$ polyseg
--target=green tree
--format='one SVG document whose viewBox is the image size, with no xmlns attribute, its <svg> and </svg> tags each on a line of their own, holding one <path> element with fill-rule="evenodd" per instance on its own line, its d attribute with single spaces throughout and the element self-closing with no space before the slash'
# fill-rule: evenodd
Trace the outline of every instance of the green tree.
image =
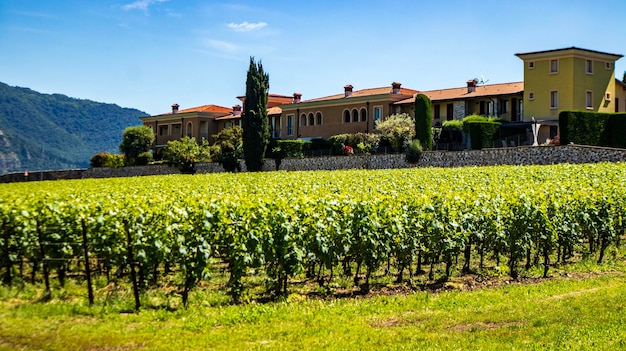
<svg viewBox="0 0 626 351">
<path fill-rule="evenodd" d="M 239 160 L 243 155 L 243 143 L 242 138 L 243 132 L 242 128 L 238 126 L 235 126 L 231 128 L 225 129 L 213 136 L 215 141 L 211 149 L 212 159 L 215 162 L 220 162 L 226 171 L 233 172 L 241 170 Z"/>
<path fill-rule="evenodd" d="M 150 150 L 154 142 L 155 138 L 153 131 L 149 127 L 141 125 L 143 126 L 132 126 L 125 129 L 123 133 L 121 144 L 119 145 L 119 149 L 124 155 L 125 165 L 130 166 L 136 165 L 139 155 Z"/>
<path fill-rule="evenodd" d="M 195 173 L 195 163 L 198 162 L 208 161 L 210 158 L 209 146 L 207 141 L 203 140 L 202 144 L 198 144 L 194 138 L 186 136 L 179 140 L 168 141 L 167 146 L 164 151 L 163 157 L 170 165 L 178 167 L 183 173 Z"/>
<path fill-rule="evenodd" d="M 425 94 L 418 94 L 415 99 L 415 131 L 416 139 L 420 140 L 422 147 L 426 150 L 432 150 L 432 112 L 432 107 L 431 100 Z"/>
<path fill-rule="evenodd" d="M 267 106 L 269 83 L 269 77 L 264 71 L 261 63 L 256 64 L 253 57 L 251 57 L 246 83 L 246 96 L 244 102 L 242 118 L 243 136 L 243 152 L 244 158 L 248 171 L 260 171 L 263 165 L 265 152 L 270 139 L 267 111 Z"/>
<path fill-rule="evenodd" d="M 395 152 L 402 152 L 406 147 L 415 134 L 415 123 L 412 117 L 405 113 L 400 114 L 395 114 L 390 116 L 383 121 L 376 121 L 376 129 L 388 140 Z"/>
</svg>

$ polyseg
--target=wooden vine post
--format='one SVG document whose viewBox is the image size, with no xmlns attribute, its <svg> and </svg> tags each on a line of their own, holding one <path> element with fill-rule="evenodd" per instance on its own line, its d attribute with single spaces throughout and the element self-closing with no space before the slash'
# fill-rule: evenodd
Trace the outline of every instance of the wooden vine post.
<svg viewBox="0 0 626 351">
<path fill-rule="evenodd" d="M 133 288 L 134 297 L 135 301 L 135 311 L 138 311 L 140 307 L 139 290 L 135 268 L 134 256 L 132 247 L 132 243 L 130 231 L 127 220 L 123 221 L 126 233 L 127 243 L 127 260 L 130 267 L 130 272 Z"/>
<path fill-rule="evenodd" d="M 43 235 L 41 225 L 38 220 L 36 224 L 36 228 L 40 249 L 40 253 L 44 277 L 45 287 L 45 294 L 43 298 L 45 300 L 51 299 L 51 292 L 49 278 L 49 274 L 47 265 L 46 256 L 45 244 L 43 239 Z"/>
<path fill-rule="evenodd" d="M 3 225 L 4 251 L 4 259 L 6 266 L 6 270 L 5 274 L 3 278 L 3 283 L 11 286 L 12 282 L 12 277 L 11 273 L 12 267 L 12 263 L 10 257 L 10 252 L 9 235 L 8 224 L 3 220 Z"/>
<path fill-rule="evenodd" d="M 93 289 L 92 285 L 90 265 L 87 238 L 87 233 L 85 221 L 83 218 L 82 223 L 82 233 L 83 245 L 85 265 L 85 271 L 87 282 L 88 290 L 88 294 L 89 304 L 93 306 L 94 300 Z"/>
</svg>

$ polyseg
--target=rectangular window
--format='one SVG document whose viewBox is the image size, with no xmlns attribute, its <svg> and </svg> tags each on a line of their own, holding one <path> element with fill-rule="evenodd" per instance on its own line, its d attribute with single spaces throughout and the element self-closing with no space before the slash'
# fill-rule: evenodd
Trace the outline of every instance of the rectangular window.
<svg viewBox="0 0 626 351">
<path fill-rule="evenodd" d="M 498 103 L 499 110 L 499 114 L 504 114 L 508 113 L 509 109 L 509 100 L 505 99 L 500 99 Z"/>
<path fill-rule="evenodd" d="M 551 74 L 555 74 L 558 73 L 558 60 L 556 59 L 552 59 L 554 60 L 550 60 L 550 72 Z"/>
<path fill-rule="evenodd" d="M 612 67 L 611 62 L 605 62 L 605 69 L 610 70 Z"/>
<path fill-rule="evenodd" d="M 607 101 L 611 101 L 611 94 L 610 92 L 606 92 L 605 95 L 605 100 Z"/>
<path fill-rule="evenodd" d="M 586 73 L 589 74 L 593 74 L 593 61 L 588 59 L 587 58 L 585 65 L 586 69 Z"/>
<path fill-rule="evenodd" d="M 180 123 L 176 123 L 171 125 L 171 135 L 178 136 L 182 136 L 182 127 Z"/>
<path fill-rule="evenodd" d="M 287 131 L 286 129 L 287 136 L 293 136 L 294 134 L 294 115 L 287 115 Z"/>
<path fill-rule="evenodd" d="M 376 127 L 376 122 L 382 120 L 382 107 L 374 107 L 374 114 L 373 118 L 374 122 L 374 127 Z"/>
<path fill-rule="evenodd" d="M 440 119 L 441 110 L 440 107 L 442 107 L 438 104 L 437 104 L 433 106 L 433 109 L 434 119 Z"/>
<path fill-rule="evenodd" d="M 586 108 L 589 109 L 593 109 L 593 95 L 592 91 L 586 91 Z"/>
<path fill-rule="evenodd" d="M 535 98 L 535 93 L 533 92 L 529 92 L 528 98 L 530 99 L 528 100 L 534 100 Z"/>
<path fill-rule="evenodd" d="M 453 120 L 454 116 L 454 111 L 452 102 L 447 104 L 446 119 L 449 120 Z"/>
<path fill-rule="evenodd" d="M 159 135 L 161 136 L 165 136 L 169 135 L 169 125 L 159 125 Z"/>
<path fill-rule="evenodd" d="M 558 107 L 558 91 L 550 91 L 550 109 L 557 109 Z"/>
<path fill-rule="evenodd" d="M 530 69 L 534 69 L 535 67 L 535 62 L 533 61 L 529 61 L 528 64 L 528 68 Z"/>
</svg>

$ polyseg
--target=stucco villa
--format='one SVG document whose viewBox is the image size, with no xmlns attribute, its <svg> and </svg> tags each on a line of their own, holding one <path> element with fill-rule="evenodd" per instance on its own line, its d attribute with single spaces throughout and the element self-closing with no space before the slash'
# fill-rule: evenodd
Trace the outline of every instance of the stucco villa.
<svg viewBox="0 0 626 351">
<path fill-rule="evenodd" d="M 425 94 L 431 99 L 433 107 L 433 126 L 441 126 L 445 120 L 461 119 L 465 116 L 475 114 L 498 117 L 512 124 L 534 124 L 538 131 L 538 140 L 544 141 L 552 138 L 558 134 L 558 113 L 564 110 L 582 110 L 602 112 L 626 112 L 626 83 L 615 78 L 615 62 L 624 55 L 573 47 L 558 49 L 514 54 L 523 61 L 523 81 L 497 84 L 484 84 L 476 79 L 471 79 L 458 87 L 425 91 L 403 87 L 400 82 L 394 82 L 385 87 L 357 89 L 349 84 L 344 86 L 342 92 L 333 95 L 302 100 L 302 94 L 284 95 L 268 94 L 268 116 L 272 137 L 279 139 L 299 139 L 327 138 L 337 134 L 375 131 L 376 122 L 395 113 L 406 113 L 413 115 L 414 97 L 419 93 Z M 158 115 L 142 117 L 142 122 L 153 129 L 156 135 L 156 150 L 165 146 L 168 141 L 187 136 L 212 141 L 212 136 L 223 129 L 241 124 L 241 105 L 237 104 L 231 108 L 215 105 L 208 105 L 179 110 L 179 105 L 173 104 L 171 112 Z M 240 96 L 239 100 L 243 103 L 246 97 Z"/>
</svg>

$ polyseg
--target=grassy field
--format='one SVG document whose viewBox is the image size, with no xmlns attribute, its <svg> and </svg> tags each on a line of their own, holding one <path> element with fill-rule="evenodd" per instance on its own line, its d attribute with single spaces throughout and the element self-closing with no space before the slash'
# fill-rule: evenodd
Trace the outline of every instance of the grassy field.
<svg viewBox="0 0 626 351">
<path fill-rule="evenodd" d="M 440 290 L 382 294 L 365 297 L 316 299 L 294 294 L 282 301 L 241 305 L 219 304 L 219 298 L 199 290 L 194 293 L 192 306 L 188 310 L 159 308 L 158 295 L 143 296 L 147 306 L 138 313 L 129 313 L 131 298 L 121 295 L 89 307 L 84 299 L 75 297 L 80 286 L 68 285 L 66 293 L 57 291 L 51 302 L 37 302 L 43 291 L 40 286 L 26 285 L 23 290 L 4 288 L 0 289 L 0 350 L 359 350 L 371 349 L 382 350 L 531 350 L 535 349 L 608 350 L 626 349 L 626 263 L 621 255 L 600 266 L 588 261 L 562 267 L 549 279 L 527 278 L 520 283 L 509 278 L 492 278 L 471 290 L 452 288 L 471 278 L 455 277 Z"/>
</svg>

